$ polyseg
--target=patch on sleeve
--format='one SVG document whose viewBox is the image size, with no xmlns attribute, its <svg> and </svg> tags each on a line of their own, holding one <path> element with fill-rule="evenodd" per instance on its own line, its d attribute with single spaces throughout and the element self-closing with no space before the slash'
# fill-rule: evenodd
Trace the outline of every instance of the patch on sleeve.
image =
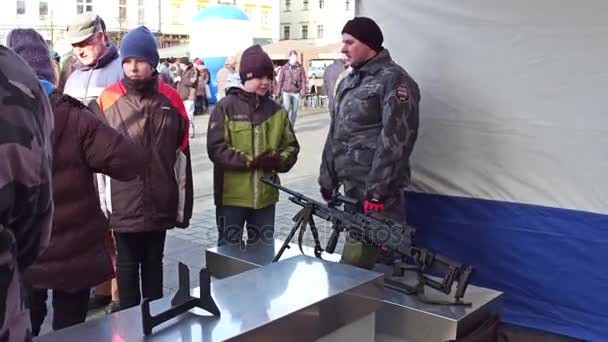
<svg viewBox="0 0 608 342">
<path fill-rule="evenodd" d="M 409 100 L 409 91 L 407 87 L 402 85 L 401 85 L 397 87 L 396 92 L 396 97 L 402 102 L 408 102 Z"/>
</svg>

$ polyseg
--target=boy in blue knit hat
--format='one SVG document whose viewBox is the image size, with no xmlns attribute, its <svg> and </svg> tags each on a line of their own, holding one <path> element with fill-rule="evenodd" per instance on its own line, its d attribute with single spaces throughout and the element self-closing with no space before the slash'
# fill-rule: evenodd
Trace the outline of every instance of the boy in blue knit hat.
<svg viewBox="0 0 608 342">
<path fill-rule="evenodd" d="M 123 39 L 120 48 L 120 55 L 125 76 L 123 80 L 105 89 L 97 101 L 108 124 L 121 133 L 132 138 L 144 151 L 144 171 L 141 177 L 127 182 L 111 180 L 109 209 L 111 208 L 110 225 L 114 232 L 117 250 L 117 278 L 121 309 L 138 305 L 142 297 L 154 300 L 163 296 L 163 256 L 166 231 L 175 227 L 187 228 L 192 213 L 193 193 L 188 133 L 189 120 L 179 94 L 170 86 L 160 80 L 156 68 L 159 62 L 158 48 L 154 36 L 145 26 L 132 29 Z"/>
</svg>

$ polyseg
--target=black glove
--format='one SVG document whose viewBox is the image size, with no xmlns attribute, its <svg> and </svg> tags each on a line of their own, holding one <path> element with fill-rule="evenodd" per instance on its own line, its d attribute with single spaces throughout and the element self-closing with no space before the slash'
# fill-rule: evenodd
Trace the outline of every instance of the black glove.
<svg viewBox="0 0 608 342">
<path fill-rule="evenodd" d="M 334 196 L 334 191 L 322 188 L 321 187 L 320 192 L 322 197 L 324 201 L 329 203 L 330 202 L 333 200 Z"/>
<path fill-rule="evenodd" d="M 261 169 L 265 171 L 275 171 L 279 169 L 282 162 L 282 158 L 276 153 L 269 152 L 267 153 L 263 153 L 254 159 L 252 163 L 252 167 L 256 169 Z"/>
</svg>

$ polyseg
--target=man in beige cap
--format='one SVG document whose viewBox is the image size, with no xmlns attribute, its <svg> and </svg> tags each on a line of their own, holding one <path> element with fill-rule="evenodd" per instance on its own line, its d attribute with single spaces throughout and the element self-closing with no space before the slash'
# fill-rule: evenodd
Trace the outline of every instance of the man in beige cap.
<svg viewBox="0 0 608 342">
<path fill-rule="evenodd" d="M 69 23 L 67 35 L 73 49 L 73 54 L 77 60 L 73 65 L 72 72 L 68 78 L 64 88 L 64 93 L 73 97 L 90 107 L 95 112 L 100 112 L 96 100 L 104 89 L 120 81 L 124 74 L 117 47 L 108 41 L 105 32 L 105 25 L 102 19 L 96 14 L 88 12 L 78 15 Z M 109 312 L 118 309 L 118 293 L 116 284 L 114 279 L 110 287 L 110 281 L 96 287 L 95 296 L 91 298 L 89 308 L 93 309 L 110 303 Z M 101 208 L 108 217 L 108 208 L 106 196 L 106 180 L 102 175 L 97 175 L 97 182 L 100 198 Z M 108 248 L 114 249 L 111 237 L 108 235 Z"/>
<path fill-rule="evenodd" d="M 105 32 L 105 25 L 103 21 L 98 15 L 89 12 L 78 15 L 70 22 L 67 33 L 68 39 L 73 48 L 73 53 L 77 60 L 74 65 L 72 73 L 68 78 L 64 88 L 64 93 L 76 98 L 87 105 L 95 101 L 101 92 L 108 86 L 122 80 L 123 72 L 117 47 L 108 41 Z"/>
</svg>

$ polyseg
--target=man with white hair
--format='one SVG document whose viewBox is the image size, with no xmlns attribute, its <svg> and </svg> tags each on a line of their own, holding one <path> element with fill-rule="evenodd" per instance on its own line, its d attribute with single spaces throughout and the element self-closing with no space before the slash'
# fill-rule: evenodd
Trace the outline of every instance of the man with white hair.
<svg viewBox="0 0 608 342">
<path fill-rule="evenodd" d="M 66 82 L 64 89 L 64 93 L 77 99 L 87 106 L 92 103 L 106 87 L 119 81 L 123 76 L 123 71 L 120 63 L 118 50 L 116 46 L 108 41 L 104 31 L 104 25 L 102 19 L 97 15 L 89 12 L 76 16 L 68 26 L 67 36 L 73 48 L 73 54 L 77 60 L 73 66 L 73 70 Z"/>
</svg>

